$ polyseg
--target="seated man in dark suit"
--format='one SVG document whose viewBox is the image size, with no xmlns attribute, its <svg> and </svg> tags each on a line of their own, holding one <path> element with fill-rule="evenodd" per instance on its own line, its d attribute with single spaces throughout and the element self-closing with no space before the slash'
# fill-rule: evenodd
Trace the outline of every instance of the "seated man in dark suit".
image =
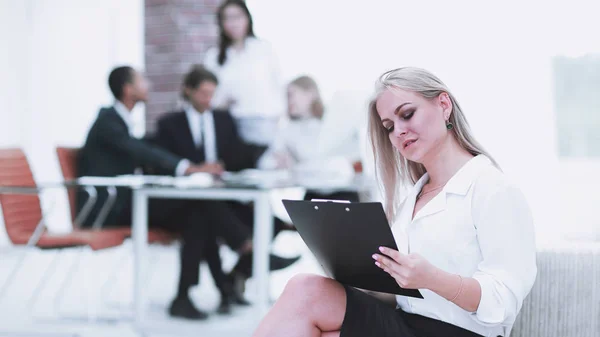
<svg viewBox="0 0 600 337">
<path fill-rule="evenodd" d="M 193 66 L 184 79 L 182 96 L 186 102 L 184 110 L 166 114 L 159 120 L 156 138 L 157 143 L 169 151 L 189 160 L 194 163 L 203 165 L 220 164 L 229 171 L 236 171 L 255 167 L 258 159 L 267 148 L 244 143 L 239 135 L 233 118 L 228 111 L 210 110 L 210 103 L 217 84 L 217 77 L 201 66 Z M 223 284 L 239 283 L 244 281 L 251 273 L 251 259 L 249 254 L 242 255 L 230 278 L 225 277 L 222 269 L 217 242 L 207 242 L 206 257 L 217 286 L 224 292 Z M 235 216 L 247 226 L 243 233 L 248 233 L 252 228 L 253 221 L 252 208 L 247 205 L 230 202 L 221 202 L 222 207 L 229 208 L 231 216 Z M 298 260 L 298 257 L 288 259 L 273 257 L 272 270 L 283 268 Z M 241 304 L 246 303 L 240 291 L 233 293 L 233 301 Z M 222 231 L 213 235 L 224 236 L 229 234 Z M 223 294 L 223 298 L 228 296 Z"/>
</svg>

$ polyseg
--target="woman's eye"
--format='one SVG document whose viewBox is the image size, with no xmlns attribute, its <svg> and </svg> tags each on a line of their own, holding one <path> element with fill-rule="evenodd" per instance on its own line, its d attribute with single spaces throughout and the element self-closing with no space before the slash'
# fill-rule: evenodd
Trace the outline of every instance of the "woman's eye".
<svg viewBox="0 0 600 337">
<path fill-rule="evenodd" d="M 406 113 L 401 117 L 405 120 L 409 120 L 414 115 L 414 111 L 414 110 L 407 113 Z"/>
<path fill-rule="evenodd" d="M 395 125 L 391 124 L 387 126 L 384 126 L 384 127 L 388 133 L 389 133 L 393 132 L 394 128 L 394 126 Z"/>
</svg>

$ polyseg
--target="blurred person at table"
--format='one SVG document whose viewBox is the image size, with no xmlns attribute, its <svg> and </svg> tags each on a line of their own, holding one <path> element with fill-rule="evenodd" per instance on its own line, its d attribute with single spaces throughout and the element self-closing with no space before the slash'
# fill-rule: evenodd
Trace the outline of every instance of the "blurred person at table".
<svg viewBox="0 0 600 337">
<path fill-rule="evenodd" d="M 210 103 L 219 82 L 214 74 L 201 65 L 194 65 L 184 77 L 182 86 L 183 110 L 167 113 L 158 121 L 156 142 L 165 149 L 198 165 L 219 165 L 227 171 L 236 171 L 255 167 L 259 157 L 265 151 L 265 147 L 246 143 L 240 138 L 233 118 L 227 110 L 211 110 Z M 220 312 L 229 312 L 229 303 L 247 304 L 240 291 L 236 291 L 235 283 L 250 276 L 251 272 L 251 255 L 247 254 L 241 256 L 231 275 L 226 276 L 223 271 L 217 242 L 212 238 L 206 244 L 206 258 L 212 275 L 221 293 L 221 301 Z M 216 207 L 223 209 L 223 216 L 231 223 L 236 223 L 237 226 L 221 227 L 208 238 L 216 236 L 223 237 L 227 243 L 230 235 L 245 237 L 249 242 L 253 223 L 253 210 L 250 206 L 236 202 L 218 201 L 205 201 Z M 272 270 L 284 268 L 295 262 L 298 258 L 284 258 L 273 255 L 271 266 Z M 283 222 L 275 220 L 276 232 L 280 231 Z"/>
<path fill-rule="evenodd" d="M 264 145 L 270 144 L 277 130 L 280 118 L 284 114 L 285 106 L 285 95 L 284 86 L 280 73 L 277 57 L 270 44 L 254 35 L 252 17 L 244 1 L 238 0 L 227 0 L 219 8 L 217 14 L 219 30 L 219 43 L 218 47 L 210 49 L 204 57 L 204 65 L 211 71 L 216 74 L 220 84 L 215 93 L 212 103 L 213 107 L 229 110 L 237 123 L 240 135 L 243 140 L 250 143 Z"/>
<path fill-rule="evenodd" d="M 258 162 L 258 167 L 262 169 L 290 169 L 298 175 L 313 176 L 323 176 L 325 179 L 328 172 L 338 176 L 344 171 L 351 175 L 360 170 L 360 156 L 358 138 L 349 144 L 345 144 L 344 149 L 336 149 L 340 152 L 326 153 L 320 151 L 321 132 L 327 132 L 324 128 L 325 109 L 318 86 L 315 80 L 308 76 L 300 76 L 289 83 L 287 89 L 288 124 L 281 129 L 272 144 Z M 353 201 L 358 201 L 359 198 L 357 192 L 331 191 L 327 193 L 312 190 L 308 190 L 305 196 L 305 200 L 318 199 L 339 199 Z"/>
</svg>

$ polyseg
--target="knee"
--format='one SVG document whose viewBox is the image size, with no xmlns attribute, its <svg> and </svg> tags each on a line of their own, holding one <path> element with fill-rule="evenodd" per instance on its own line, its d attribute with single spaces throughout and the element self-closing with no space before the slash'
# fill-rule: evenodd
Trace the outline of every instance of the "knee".
<svg viewBox="0 0 600 337">
<path fill-rule="evenodd" d="M 326 294 L 330 291 L 328 289 L 332 287 L 333 280 L 321 276 L 309 274 L 299 274 L 289 280 L 284 290 L 284 295 L 288 297 L 292 297 L 299 306 L 305 307 L 309 307 L 311 306 L 320 300 L 326 298 Z"/>
</svg>

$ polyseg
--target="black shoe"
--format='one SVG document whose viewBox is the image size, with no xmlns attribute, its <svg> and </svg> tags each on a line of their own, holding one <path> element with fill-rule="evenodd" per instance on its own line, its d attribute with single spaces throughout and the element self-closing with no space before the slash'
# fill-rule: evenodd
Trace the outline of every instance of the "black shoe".
<svg viewBox="0 0 600 337">
<path fill-rule="evenodd" d="M 233 285 L 233 289 L 231 298 L 233 303 L 240 306 L 248 306 L 252 304 L 249 301 L 245 299 L 244 295 L 245 291 L 245 284 L 247 279 L 243 274 L 233 272 L 230 276 Z"/>
<path fill-rule="evenodd" d="M 245 299 L 243 294 L 236 294 L 233 299 L 233 302 L 235 305 L 242 306 L 246 307 L 251 305 L 251 301 L 250 303 L 247 299 Z"/>
<path fill-rule="evenodd" d="M 189 297 L 181 297 L 173 300 L 169 309 L 169 314 L 173 317 L 188 319 L 193 320 L 204 320 L 208 318 L 208 314 L 199 310 L 195 308 Z"/>
<path fill-rule="evenodd" d="M 233 296 L 231 295 L 222 295 L 221 297 L 221 301 L 217 309 L 217 313 L 222 315 L 226 315 L 231 314 L 232 310 L 231 305 L 232 300 L 233 302 Z"/>
<path fill-rule="evenodd" d="M 237 273 L 241 274 L 247 278 L 252 274 L 252 253 L 248 253 L 241 256 L 237 264 L 233 270 L 233 274 Z M 293 264 L 299 260 L 301 256 L 289 258 L 282 257 L 272 254 L 270 256 L 270 270 L 273 271 L 280 270 L 288 267 Z"/>
</svg>

